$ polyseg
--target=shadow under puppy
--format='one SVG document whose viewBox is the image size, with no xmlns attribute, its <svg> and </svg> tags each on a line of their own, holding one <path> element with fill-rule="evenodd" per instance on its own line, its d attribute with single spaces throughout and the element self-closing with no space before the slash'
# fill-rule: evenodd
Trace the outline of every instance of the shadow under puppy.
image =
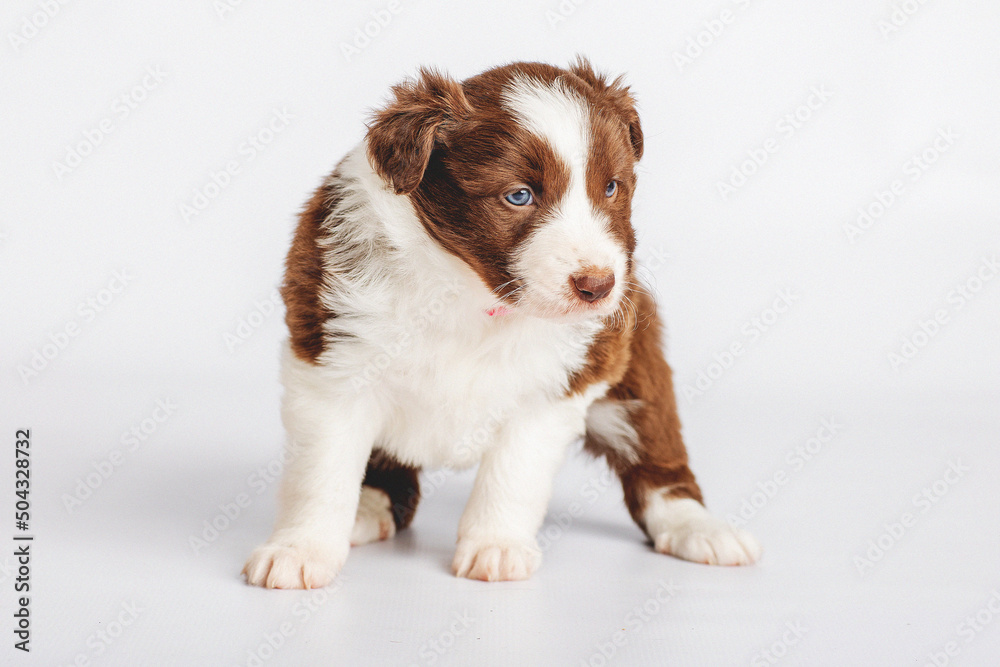
<svg viewBox="0 0 1000 667">
<path fill-rule="evenodd" d="M 288 257 L 283 290 L 289 336 L 282 358 L 283 416 L 289 457 L 281 485 L 279 514 L 272 537 L 252 553 L 244 569 L 248 583 L 277 589 L 326 586 L 342 567 L 351 546 L 390 537 L 411 522 L 419 499 L 418 471 L 423 467 L 478 467 L 474 488 L 459 525 L 453 572 L 459 576 L 491 581 L 527 579 L 541 563 L 535 537 L 546 512 L 554 477 L 568 446 L 582 435 L 587 451 L 605 458 L 621 479 L 628 511 L 660 552 L 708 564 L 750 564 L 760 556 L 756 540 L 706 512 L 683 445 L 669 368 L 661 351 L 661 330 L 652 298 L 634 279 L 631 203 L 644 140 L 633 98 L 620 79 L 610 81 L 581 59 L 567 69 L 536 63 L 513 63 L 458 82 L 431 70 L 393 88 L 391 103 L 375 113 L 364 141 L 347 154 L 312 197 L 301 216 Z"/>
</svg>

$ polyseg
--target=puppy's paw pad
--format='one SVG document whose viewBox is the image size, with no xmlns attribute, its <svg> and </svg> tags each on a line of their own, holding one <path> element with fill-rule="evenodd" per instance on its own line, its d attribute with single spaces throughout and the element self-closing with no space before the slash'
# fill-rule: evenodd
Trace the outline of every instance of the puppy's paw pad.
<svg viewBox="0 0 1000 667">
<path fill-rule="evenodd" d="M 331 550 L 315 546 L 266 543 L 257 548 L 251 555 L 244 567 L 243 572 L 249 584 L 274 589 L 305 589 L 320 588 L 329 584 L 341 569 L 343 560 L 335 556 Z"/>
<path fill-rule="evenodd" d="M 395 535 L 396 527 L 391 508 L 391 500 L 385 492 L 379 489 L 363 485 L 356 517 L 350 540 L 351 546 L 358 546 L 377 541 L 389 539 Z"/>
<path fill-rule="evenodd" d="M 528 579 L 541 563 L 541 553 L 534 545 L 516 542 L 461 539 L 458 544 L 452 566 L 453 572 L 456 576 L 485 581 L 515 581 Z"/>
</svg>

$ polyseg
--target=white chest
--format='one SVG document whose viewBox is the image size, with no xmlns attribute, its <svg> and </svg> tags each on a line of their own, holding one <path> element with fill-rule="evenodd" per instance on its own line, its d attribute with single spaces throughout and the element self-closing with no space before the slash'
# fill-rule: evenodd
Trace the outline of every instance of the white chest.
<svg viewBox="0 0 1000 667">
<path fill-rule="evenodd" d="M 583 365 L 595 325 L 558 325 L 540 320 L 509 315 L 492 318 L 481 312 L 464 313 L 460 311 L 433 315 L 408 331 L 398 330 L 394 342 L 384 348 L 387 363 L 375 393 L 385 403 L 387 420 L 379 445 L 402 459 L 427 466 L 467 467 L 476 463 L 484 450 L 494 443 L 506 423 L 520 411 L 562 399 L 571 373 Z"/>
</svg>

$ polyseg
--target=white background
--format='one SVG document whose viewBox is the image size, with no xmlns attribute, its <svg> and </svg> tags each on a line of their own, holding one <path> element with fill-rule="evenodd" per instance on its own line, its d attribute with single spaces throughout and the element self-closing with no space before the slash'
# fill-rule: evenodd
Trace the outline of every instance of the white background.
<svg viewBox="0 0 1000 667">
<path fill-rule="evenodd" d="M 910 3 L 889 32 L 895 6 L 885 0 L 709 2 L 406 2 L 353 54 L 343 50 L 387 3 L 283 3 L 246 0 L 227 12 L 211 2 L 71 2 L 45 17 L 39 1 L 16 0 L 0 12 L 0 364 L 0 553 L 0 634 L 4 664 L 171 664 L 366 665 L 853 665 L 994 664 L 1000 647 L 1000 610 L 998 446 L 1000 283 L 986 264 L 1000 252 L 1000 5 L 987 1 Z M 453 578 L 448 571 L 457 520 L 471 483 L 468 473 L 437 481 L 410 529 L 393 541 L 355 550 L 335 591 L 317 594 L 252 590 L 238 576 L 245 557 L 271 528 L 275 488 L 254 475 L 280 455 L 276 350 L 284 333 L 280 308 L 269 307 L 298 209 L 331 166 L 363 135 L 365 117 L 394 83 L 427 63 L 462 78 L 511 59 L 565 63 L 583 52 L 603 71 L 626 74 L 640 103 L 646 143 L 634 219 L 648 278 L 659 294 L 691 460 L 712 511 L 737 517 L 742 506 L 766 553 L 754 568 L 710 568 L 654 554 L 625 512 L 617 483 L 602 483 L 603 465 L 574 455 L 560 476 L 550 510 L 545 564 L 529 582 L 487 585 Z M 32 653 L 23 655 L 13 645 L 13 447 L 18 427 L 32 433 Z M 838 432 L 804 463 L 795 461 L 826 418 Z M 881 213 L 860 235 L 847 233 L 861 206 Z M 99 138 L 74 169 L 56 167 L 91 136 Z M 741 168 L 752 174 L 725 199 L 718 188 Z M 208 185 L 231 160 L 239 169 L 220 190 Z M 198 215 L 183 219 L 197 192 L 214 195 Z M 786 313 L 767 311 L 783 289 L 795 295 Z M 221 513 L 243 493 L 248 503 L 232 521 Z M 874 204 L 896 181 L 898 195 L 882 212 Z M 162 422 L 152 421 L 158 400 L 176 405 Z M 773 148 L 763 165 L 743 164 L 767 144 Z M 66 508 L 90 477 L 89 498 Z M 814 87 L 830 98 L 804 109 Z M 937 483 L 935 503 L 914 502 Z M 723 353 L 736 342 L 743 350 L 730 362 Z M 799 111 L 794 132 L 781 120 Z M 914 343 L 904 364 L 890 361 Z"/>
</svg>

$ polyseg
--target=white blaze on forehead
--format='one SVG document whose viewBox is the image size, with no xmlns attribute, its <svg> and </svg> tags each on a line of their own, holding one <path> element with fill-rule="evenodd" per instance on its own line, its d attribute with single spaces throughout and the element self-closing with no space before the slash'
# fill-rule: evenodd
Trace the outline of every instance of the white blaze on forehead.
<svg viewBox="0 0 1000 667">
<path fill-rule="evenodd" d="M 569 170 L 569 184 L 559 202 L 548 202 L 552 211 L 518 251 L 514 266 L 515 273 L 527 282 L 524 296 L 545 310 L 560 310 L 576 298 L 569 289 L 570 276 L 584 268 L 610 269 L 614 272 L 617 284 L 610 296 L 609 306 L 620 298 L 626 263 L 626 251 L 610 231 L 610 222 L 606 215 L 595 209 L 587 194 L 586 172 L 590 145 L 590 110 L 586 101 L 559 80 L 549 83 L 522 78 L 509 85 L 502 94 L 503 103 L 521 126 L 547 143 Z"/>
<path fill-rule="evenodd" d="M 590 136 L 589 127 L 590 123 L 589 110 L 585 101 L 576 93 L 567 88 L 559 79 L 551 84 L 532 79 L 517 79 L 503 90 L 502 101 L 519 123 L 532 133 L 545 140 L 570 169 L 572 178 L 584 176 Z"/>
</svg>

